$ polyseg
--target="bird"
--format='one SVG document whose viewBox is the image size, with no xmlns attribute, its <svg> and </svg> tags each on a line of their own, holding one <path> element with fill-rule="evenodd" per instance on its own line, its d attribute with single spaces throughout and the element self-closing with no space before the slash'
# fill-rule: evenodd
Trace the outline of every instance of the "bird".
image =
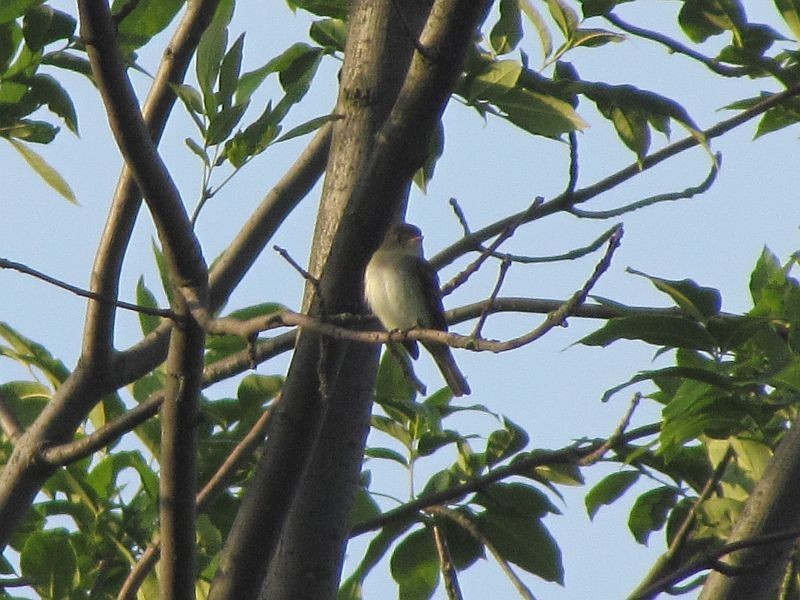
<svg viewBox="0 0 800 600">
<path fill-rule="evenodd" d="M 374 253 L 368 263 L 364 275 L 364 295 L 368 306 L 388 331 L 406 331 L 416 328 L 436 329 L 447 331 L 439 281 L 436 272 L 424 256 L 421 230 L 415 225 L 402 222 L 390 227 L 380 246 Z M 450 349 L 446 344 L 422 340 L 423 345 L 433 358 L 454 396 L 463 396 L 471 393 L 470 387 L 457 365 Z M 413 359 L 419 358 L 419 348 L 415 340 L 406 340 L 402 343 Z"/>
</svg>

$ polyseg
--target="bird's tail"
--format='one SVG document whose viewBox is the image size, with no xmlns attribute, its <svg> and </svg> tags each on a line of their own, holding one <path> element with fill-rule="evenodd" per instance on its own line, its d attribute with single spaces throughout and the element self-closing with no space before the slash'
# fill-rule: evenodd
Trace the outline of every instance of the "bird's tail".
<svg viewBox="0 0 800 600">
<path fill-rule="evenodd" d="M 449 347 L 443 344 L 424 344 L 434 359 L 447 384 L 455 397 L 471 394 L 471 390 L 464 376 L 460 371 L 451 352 Z"/>
</svg>

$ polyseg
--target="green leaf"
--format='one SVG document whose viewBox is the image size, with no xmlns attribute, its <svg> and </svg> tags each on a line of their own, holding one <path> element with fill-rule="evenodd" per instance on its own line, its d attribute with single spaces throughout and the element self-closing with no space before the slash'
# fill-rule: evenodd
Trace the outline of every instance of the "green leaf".
<svg viewBox="0 0 800 600">
<path fill-rule="evenodd" d="M 380 516 L 380 508 L 370 493 L 364 488 L 359 486 L 351 513 L 351 525 L 354 526 L 374 519 Z"/>
<path fill-rule="evenodd" d="M 661 529 L 665 523 L 669 512 L 675 504 L 678 497 L 677 490 L 669 486 L 662 486 L 647 492 L 638 497 L 630 513 L 628 524 L 630 530 L 637 542 L 646 546 L 651 532 Z"/>
<path fill-rule="evenodd" d="M 238 104 L 231 107 L 223 107 L 221 111 L 210 118 L 210 123 L 205 136 L 205 142 L 207 146 L 213 146 L 221 143 L 226 140 L 241 119 L 249 104 Z"/>
<path fill-rule="evenodd" d="M 108 455 L 92 468 L 87 480 L 99 497 L 111 497 L 127 483 L 118 483 L 118 477 L 124 469 L 131 468 L 138 473 L 141 481 L 142 487 L 152 501 L 158 498 L 159 488 L 158 476 L 149 467 L 140 453 L 133 451 L 123 451 Z"/>
<path fill-rule="evenodd" d="M 497 98 L 506 94 L 515 88 L 523 68 L 521 64 L 514 60 L 507 59 L 498 61 L 483 61 L 479 68 L 469 78 L 466 86 L 458 91 L 469 103 L 480 99 L 492 102 Z"/>
<path fill-rule="evenodd" d="M 699 285 L 691 279 L 686 279 L 678 281 L 654 277 L 637 270 L 628 268 L 626 272 L 647 278 L 659 290 L 669 295 L 681 309 L 684 314 L 688 317 L 701 322 L 706 322 L 710 317 L 718 315 L 721 309 L 721 295 L 719 291 L 713 288 L 705 287 Z"/>
<path fill-rule="evenodd" d="M 422 434 L 419 438 L 419 442 L 417 447 L 417 451 L 420 456 L 428 456 L 432 454 L 440 448 L 453 443 L 457 443 L 465 439 L 459 432 L 451 430 L 439 431 L 441 432 L 432 431 L 428 431 Z"/>
<path fill-rule="evenodd" d="M 203 34 L 197 48 L 195 69 L 207 116 L 215 115 L 218 104 L 214 91 L 214 86 L 219 74 L 227 43 L 228 32 L 227 27 L 231 15 L 224 10 L 221 4 L 211 22 Z"/>
<path fill-rule="evenodd" d="M 754 304 L 757 305 L 763 300 L 768 298 L 766 292 L 777 282 L 782 282 L 785 278 L 783 269 L 777 256 L 765 246 L 750 277 L 750 291 Z"/>
<path fill-rule="evenodd" d="M 118 24 L 117 29 L 124 49 L 132 50 L 146 44 L 154 36 L 166 28 L 184 4 L 184 0 L 140 0 L 132 11 Z"/>
<path fill-rule="evenodd" d="M 564 36 L 567 39 L 571 38 L 573 33 L 578 27 L 579 20 L 578 16 L 574 10 L 562 0 L 546 0 L 547 5 L 551 15 Z"/>
<path fill-rule="evenodd" d="M 322 19 L 312 23 L 309 32 L 310 38 L 328 51 L 334 51 L 343 52 L 346 43 L 347 25 L 344 21 L 337 19 Z"/>
<path fill-rule="evenodd" d="M 0 73 L 4 72 L 8 67 L 15 56 L 19 47 L 23 40 L 22 30 L 13 20 L 9 22 L 0 24 Z M 0 7 L 0 13 L 4 9 Z"/>
<path fill-rule="evenodd" d="M 529 484 L 519 483 L 495 483 L 489 485 L 483 490 L 476 494 L 474 502 L 498 513 L 519 515 L 536 519 L 542 518 L 549 513 L 560 514 L 560 510 L 555 506 L 545 494 Z"/>
<path fill-rule="evenodd" d="M 64 529 L 33 532 L 27 539 L 21 553 L 20 560 L 21 571 L 23 576 L 33 581 L 33 586 L 43 599 L 57 600 L 71 597 L 71 593 L 78 583 L 80 576 L 77 565 L 78 559 L 68 533 Z"/>
<path fill-rule="evenodd" d="M 172 306 L 173 298 L 173 291 L 170 278 L 169 267 L 167 263 L 166 258 L 154 239 L 151 242 L 152 249 L 158 270 L 163 290 L 164 290 L 169 305 Z"/>
<path fill-rule="evenodd" d="M 503 417 L 504 429 L 495 430 L 488 437 L 485 453 L 487 465 L 491 466 L 515 454 L 523 449 L 528 443 L 529 437 L 526 431 L 508 419 Z"/>
<path fill-rule="evenodd" d="M 587 19 L 593 16 L 598 16 L 606 14 L 619 4 L 634 1 L 632 0 L 580 0 L 582 7 L 582 12 L 585 19 Z"/>
<path fill-rule="evenodd" d="M 503 558 L 548 581 L 553 581 L 563 585 L 564 574 L 560 551 L 556 542 L 540 520 L 512 513 L 499 513 L 493 510 L 487 510 L 477 517 L 477 524 Z"/>
<path fill-rule="evenodd" d="M 521 19 L 521 13 L 519 4 L 519 0 L 501 0 L 499 4 L 499 19 L 492 29 L 489 37 L 491 45 L 496 54 L 502 55 L 511 52 L 515 49 L 522 37 L 523 33 Z"/>
<path fill-rule="evenodd" d="M 60 128 L 43 121 L 37 121 L 26 119 L 22 119 L 6 129 L 5 134 L 10 138 L 14 138 L 32 143 L 45 144 L 50 143 L 55 137 Z"/>
<path fill-rule="evenodd" d="M 241 66 L 245 34 L 243 32 L 236 40 L 226 54 L 221 64 L 219 76 L 219 102 L 224 107 L 230 107 L 232 104 L 232 99 L 238 84 Z"/>
<path fill-rule="evenodd" d="M 408 461 L 403 455 L 396 451 L 388 448 L 380 447 L 370 447 L 365 450 L 365 456 L 371 458 L 375 458 L 391 460 L 405 467 L 408 467 Z"/>
<path fill-rule="evenodd" d="M 28 9 L 42 4 L 45 0 L 4 0 L 0 5 L 0 25 L 14 20 L 24 15 Z"/>
<path fill-rule="evenodd" d="M 394 542 L 398 538 L 414 524 L 414 520 L 405 520 L 392 523 L 384 527 L 372 540 L 368 546 L 363 558 L 351 576 L 341 584 L 337 600 L 357 600 L 362 598 L 362 584 L 369 573 L 378 563 Z"/>
<path fill-rule="evenodd" d="M 520 8 L 529 20 L 534 26 L 537 32 L 545 58 L 550 56 L 553 50 L 552 41 L 552 37 L 543 17 L 530 0 L 519 0 Z"/>
<path fill-rule="evenodd" d="M 793 33 L 796 38 L 800 38 L 800 1 L 796 0 L 774 0 L 776 6 L 781 14 L 782 17 Z"/>
<path fill-rule="evenodd" d="M 283 378 L 275 375 L 270 376 L 254 374 L 249 374 L 241 382 L 237 390 L 237 398 L 244 404 L 252 404 L 260 406 L 264 405 L 268 400 L 272 400 L 281 390 L 283 386 Z"/>
<path fill-rule="evenodd" d="M 289 70 L 297 61 L 301 61 L 310 55 L 320 58 L 321 50 L 303 43 L 295 43 L 282 53 L 269 61 L 262 67 L 244 74 L 239 80 L 236 92 L 236 103 L 242 103 L 247 101 L 268 76 L 273 73 L 282 73 Z"/>
<path fill-rule="evenodd" d="M 415 413 L 415 409 L 411 406 L 416 398 L 416 391 L 409 381 L 405 371 L 399 360 L 408 360 L 405 353 L 398 348 L 400 358 L 392 351 L 384 352 L 378 370 L 375 393 L 375 402 L 385 410 L 389 416 L 396 420 L 407 422 Z M 398 408 L 402 411 L 399 415 Z"/>
<path fill-rule="evenodd" d="M 94 81 L 89 61 L 82 57 L 78 56 L 66 51 L 59 50 L 47 53 L 42 56 L 42 64 L 55 66 L 56 67 L 78 73 Z"/>
<path fill-rule="evenodd" d="M 193 153 L 201 159 L 206 165 L 206 166 L 210 166 L 210 160 L 204 148 L 197 142 L 191 138 L 187 137 L 184 142 L 189 149 Z"/>
<path fill-rule="evenodd" d="M 38 154 L 31 149 L 26 145 L 13 139 L 8 139 L 8 141 L 20 154 L 32 169 L 52 188 L 60 195 L 73 204 L 78 204 L 74 193 L 64 178 Z"/>
<path fill-rule="evenodd" d="M 311 119 L 291 129 L 281 136 L 274 140 L 274 143 L 283 142 L 298 137 L 302 136 L 317 130 L 327 123 L 337 120 L 342 119 L 343 115 L 333 114 L 325 115 Z"/>
<path fill-rule="evenodd" d="M 710 351 L 717 347 L 717 342 L 702 325 L 686 318 L 660 315 L 634 315 L 634 316 L 614 318 L 608 321 L 605 326 L 583 338 L 576 343 L 592 346 L 606 346 L 621 339 L 640 340 L 654 345 L 678 348 L 685 348 Z"/>
<path fill-rule="evenodd" d="M 746 22 L 744 10 L 738 0 L 685 0 L 678 17 L 679 23 L 684 32 L 693 42 L 700 43 L 727 30 L 732 31 L 735 37 L 740 36 L 740 29 Z"/>
<path fill-rule="evenodd" d="M 425 160 L 422 166 L 418 169 L 413 178 L 414 183 L 424 192 L 426 192 L 428 183 L 432 180 L 436 164 L 444 152 L 445 138 L 444 140 L 445 130 L 440 120 L 435 129 L 431 134 L 429 138 L 427 152 Z"/>
<path fill-rule="evenodd" d="M 627 470 L 610 474 L 595 485 L 587 494 L 585 498 L 585 505 L 589 518 L 593 519 L 599 509 L 603 505 L 609 505 L 621 497 L 632 485 L 638 481 L 640 474 L 638 471 L 627 471 Z"/>
<path fill-rule="evenodd" d="M 541 94 L 524 89 L 515 89 L 492 102 L 505 114 L 508 120 L 522 129 L 530 133 L 554 138 L 566 133 L 587 128 L 588 124 L 581 118 L 569 103 L 552 96 Z"/>
<path fill-rule="evenodd" d="M 288 6 L 293 10 L 302 9 L 317 15 L 331 17 L 343 20 L 347 19 L 349 6 L 349 2 L 342 0 L 287 0 Z"/>
<path fill-rule="evenodd" d="M 71 99 L 64 88 L 58 83 L 56 79 L 48 75 L 38 74 L 29 78 L 27 81 L 30 87 L 31 91 L 39 102 L 45 103 L 50 111 L 62 118 L 67 126 L 73 133 L 78 134 L 77 114 Z"/>
<path fill-rule="evenodd" d="M 146 286 L 142 275 L 137 282 L 136 295 L 136 300 L 138 305 L 148 308 L 159 308 L 156 299 L 152 292 Z M 161 322 L 161 318 L 157 316 L 145 314 L 146 313 L 138 313 L 141 328 L 144 335 L 146 336 L 157 328 Z"/>
<path fill-rule="evenodd" d="M 41 383 L 30 381 L 12 381 L 0 385 L 0 393 L 22 426 L 26 427 L 32 424 L 52 397 L 52 391 Z M 0 345 L 0 350 L 4 349 Z"/>
<path fill-rule="evenodd" d="M 433 596 L 439 581 L 439 563 L 431 531 L 426 528 L 412 533 L 399 544 L 392 555 L 390 563 L 391 574 L 399 586 L 398 599 L 403 600 L 426 600 Z"/>
<path fill-rule="evenodd" d="M 77 23 L 74 17 L 47 5 L 30 8 L 25 14 L 23 21 L 23 32 L 27 46 L 34 51 L 40 50 L 49 43 L 63 39 L 70 39 L 73 35 Z"/>
</svg>

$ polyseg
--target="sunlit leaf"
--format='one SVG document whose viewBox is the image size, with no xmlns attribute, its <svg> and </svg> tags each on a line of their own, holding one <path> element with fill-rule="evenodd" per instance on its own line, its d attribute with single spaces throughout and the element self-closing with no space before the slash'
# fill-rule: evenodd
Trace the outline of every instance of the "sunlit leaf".
<svg viewBox="0 0 800 600">
<path fill-rule="evenodd" d="M 74 193 L 69 185 L 63 177 L 38 154 L 31 149 L 26 145 L 13 139 L 8 139 L 8 141 L 20 154 L 34 171 L 52 188 L 60 195 L 73 204 L 77 204 L 77 200 Z"/>
</svg>

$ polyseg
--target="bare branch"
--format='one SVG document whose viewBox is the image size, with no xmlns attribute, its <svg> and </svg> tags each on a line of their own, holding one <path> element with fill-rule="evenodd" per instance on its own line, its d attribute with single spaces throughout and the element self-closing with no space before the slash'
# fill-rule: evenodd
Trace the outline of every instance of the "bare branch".
<svg viewBox="0 0 800 600">
<path fill-rule="evenodd" d="M 527 600 L 536 600 L 530 590 L 513 570 L 508 562 L 489 539 L 485 536 L 478 526 L 465 516 L 457 512 L 442 506 L 432 506 L 427 511 L 431 513 L 451 520 L 464 529 L 488 549 L 494 557 L 505 574 L 512 583 L 521 597 Z"/>
<path fill-rule="evenodd" d="M 645 207 L 664 202 L 688 199 L 705 192 L 712 186 L 715 181 L 720 169 L 722 157 L 721 153 L 716 153 L 711 169 L 709 173 L 702 183 L 697 186 L 687 188 L 679 192 L 665 193 L 652 196 L 629 204 L 618 208 L 602 211 L 588 211 L 572 207 L 567 210 L 576 216 L 583 218 L 596 219 L 604 219 L 616 217 Z"/>
<path fill-rule="evenodd" d="M 494 300 L 496 300 L 505 278 L 508 270 L 512 263 L 510 259 L 506 258 L 502 260 L 499 270 L 497 280 L 488 300 L 487 305 L 487 310 L 484 310 L 480 315 L 471 335 L 475 339 L 480 338 L 483 327 L 488 317 L 489 313 L 488 308 Z"/>
<path fill-rule="evenodd" d="M 668 48 L 671 52 L 684 55 L 701 63 L 717 74 L 727 77 L 740 77 L 747 74 L 747 67 L 732 67 L 721 64 L 718 60 L 706 56 L 663 34 L 627 23 L 615 14 L 609 12 L 603 15 L 605 19 L 621 30 L 634 36 L 654 41 Z"/>
<path fill-rule="evenodd" d="M 178 287 L 197 287 L 205 297 L 207 284 L 207 270 L 198 241 L 193 231 L 179 192 L 166 167 L 158 153 L 143 119 L 133 88 L 125 72 L 116 39 L 115 27 L 106 1 L 78 0 L 81 35 L 86 46 L 96 83 L 101 92 L 113 134 L 126 163 L 130 168 L 154 219 L 165 255 L 170 264 L 170 269 Z"/>
<path fill-rule="evenodd" d="M 440 568 L 449 600 L 463 600 L 463 595 L 460 588 L 457 571 L 451 557 L 447 540 L 439 524 L 434 520 L 432 527 L 434 542 L 440 564 Z M 427 511 L 433 515 L 435 511 Z"/>
<path fill-rule="evenodd" d="M 633 415 L 641 400 L 642 394 L 637 392 L 634 396 L 626 412 L 614 431 L 604 444 L 598 448 L 595 452 L 585 457 L 579 461 L 579 466 L 589 466 L 599 461 L 621 438 L 629 425 Z"/>
<path fill-rule="evenodd" d="M 100 294 L 78 287 L 60 280 L 36 270 L 24 264 L 0 258 L 0 269 L 11 269 L 30 276 L 70 292 L 78 296 L 91 299 L 116 306 L 116 307 L 147 315 L 156 316 L 169 319 L 176 319 L 175 314 L 170 310 L 147 307 L 115 299 L 117 298 L 106 297 Z"/>
<path fill-rule="evenodd" d="M 456 288 L 465 283 L 472 275 L 478 271 L 480 267 L 499 247 L 503 243 L 508 239 L 513 236 L 519 226 L 527 221 L 532 220 L 533 216 L 544 201 L 543 198 L 537 197 L 527 210 L 523 212 L 515 222 L 509 223 L 491 244 L 481 252 L 480 256 L 470 264 L 450 281 L 441 288 L 442 296 L 446 296 Z"/>
<path fill-rule="evenodd" d="M 85 457 L 110 444 L 126 433 L 133 430 L 157 413 L 164 399 L 164 391 L 153 394 L 133 408 L 122 414 L 86 436 L 68 443 L 41 448 L 39 458 L 43 463 L 55 466 L 63 466 Z M 202 387 L 207 387 L 251 368 L 251 357 L 255 354 L 257 365 L 283 352 L 290 350 L 294 344 L 296 332 L 292 331 L 268 340 L 261 340 L 256 343 L 253 353 L 249 348 L 233 355 L 205 366 Z"/>
<path fill-rule="evenodd" d="M 751 107 L 703 131 L 697 136 L 691 135 L 659 150 L 593 184 L 568 194 L 563 193 L 546 202 L 530 217 L 537 219 L 565 210 L 577 204 L 585 202 L 609 190 L 676 155 L 700 144 L 702 140 L 709 140 L 718 137 L 794 97 L 800 95 L 800 83 L 778 93 L 774 94 Z M 460 256 L 474 249 L 477 244 L 499 234 L 508 225 L 517 221 L 527 211 L 523 211 L 499 220 L 461 239 L 432 258 L 431 262 L 437 269 L 451 263 Z"/>
</svg>

